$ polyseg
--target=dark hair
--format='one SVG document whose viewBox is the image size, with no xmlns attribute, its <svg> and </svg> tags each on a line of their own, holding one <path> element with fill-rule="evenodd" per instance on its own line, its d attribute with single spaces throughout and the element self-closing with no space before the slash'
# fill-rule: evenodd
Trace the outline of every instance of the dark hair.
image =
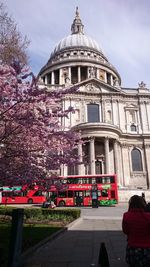
<svg viewBox="0 0 150 267">
<path fill-rule="evenodd" d="M 137 208 L 141 209 L 145 209 L 146 204 L 145 203 L 142 197 L 137 195 L 134 195 L 130 198 L 129 203 L 129 210 L 132 209 Z"/>
</svg>

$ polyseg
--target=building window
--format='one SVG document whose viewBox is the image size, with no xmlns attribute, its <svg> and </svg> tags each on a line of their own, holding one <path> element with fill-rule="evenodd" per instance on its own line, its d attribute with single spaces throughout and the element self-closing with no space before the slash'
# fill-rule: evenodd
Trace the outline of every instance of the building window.
<svg viewBox="0 0 150 267">
<path fill-rule="evenodd" d="M 72 67 L 71 70 L 71 83 L 74 84 L 78 82 L 78 68 L 76 67 Z"/>
<path fill-rule="evenodd" d="M 59 84 L 59 70 L 55 70 L 54 73 L 54 80 L 55 84 Z"/>
<path fill-rule="evenodd" d="M 88 118 L 88 122 L 99 122 L 100 121 L 99 114 L 99 105 L 97 104 L 88 104 L 87 106 Z"/>
<path fill-rule="evenodd" d="M 82 66 L 81 69 L 81 81 L 88 79 L 87 78 L 87 67 Z"/>
<path fill-rule="evenodd" d="M 141 152 L 137 149 L 136 148 L 132 150 L 131 153 L 132 166 L 132 170 L 135 171 L 143 171 L 142 162 Z"/>
<path fill-rule="evenodd" d="M 68 166 L 68 175 L 78 175 L 78 165 L 71 165 L 73 166 Z"/>
<path fill-rule="evenodd" d="M 111 85 L 111 74 L 110 73 L 106 73 L 107 80 L 107 84 Z"/>
<path fill-rule="evenodd" d="M 130 126 L 131 132 L 136 132 L 137 131 L 137 127 L 133 124 Z"/>
<path fill-rule="evenodd" d="M 135 110 L 131 110 L 129 113 L 130 118 L 129 116 L 130 122 L 134 122 L 135 124 L 136 120 L 136 114 Z"/>
</svg>

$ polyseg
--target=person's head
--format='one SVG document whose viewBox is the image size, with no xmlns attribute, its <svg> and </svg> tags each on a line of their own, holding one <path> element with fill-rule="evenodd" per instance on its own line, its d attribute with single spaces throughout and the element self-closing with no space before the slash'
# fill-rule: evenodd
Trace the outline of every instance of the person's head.
<svg viewBox="0 0 150 267">
<path fill-rule="evenodd" d="M 136 208 L 141 209 L 145 209 L 146 204 L 145 203 L 142 197 L 137 195 L 134 195 L 130 198 L 129 203 L 129 209 L 133 209 Z"/>
</svg>

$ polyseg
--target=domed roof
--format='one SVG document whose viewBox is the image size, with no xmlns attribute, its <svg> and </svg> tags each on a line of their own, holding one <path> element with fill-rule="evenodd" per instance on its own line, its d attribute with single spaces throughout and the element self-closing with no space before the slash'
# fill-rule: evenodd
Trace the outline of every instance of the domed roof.
<svg viewBox="0 0 150 267">
<path fill-rule="evenodd" d="M 102 53 L 102 51 L 97 42 L 90 37 L 84 34 L 83 31 L 84 26 L 81 21 L 79 14 L 78 8 L 78 6 L 76 10 L 76 14 L 75 18 L 71 27 L 72 34 L 71 34 L 68 36 L 59 41 L 57 45 L 55 46 L 54 50 L 51 55 L 51 57 L 63 50 L 71 48 L 87 48 L 91 50 L 95 50 L 101 53 Z"/>
<path fill-rule="evenodd" d="M 97 42 L 90 37 L 85 35 L 81 33 L 77 33 L 79 34 L 73 34 L 68 36 L 64 38 L 56 45 L 53 53 L 55 53 L 59 52 L 64 49 L 69 48 L 77 47 L 86 48 L 86 47 L 92 49 L 96 50 L 102 53 L 102 51 L 99 46 Z"/>
</svg>

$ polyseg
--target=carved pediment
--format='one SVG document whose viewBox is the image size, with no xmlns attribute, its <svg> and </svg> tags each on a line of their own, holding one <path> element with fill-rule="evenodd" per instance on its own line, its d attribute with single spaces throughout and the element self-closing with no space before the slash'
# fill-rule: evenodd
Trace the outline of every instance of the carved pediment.
<svg viewBox="0 0 150 267">
<path fill-rule="evenodd" d="M 86 84 L 80 87 L 79 91 L 84 92 L 98 93 L 102 91 L 101 90 L 100 86 L 96 85 L 98 84 L 91 83 L 87 83 L 89 84 Z"/>
<path fill-rule="evenodd" d="M 95 94 L 100 93 L 109 93 L 107 94 L 115 92 L 121 92 L 121 89 L 114 87 L 103 82 L 95 78 L 89 79 L 88 79 L 77 84 L 78 88 L 79 87 L 78 91 L 80 92 L 95 93 Z"/>
<path fill-rule="evenodd" d="M 125 108 L 125 110 L 134 110 L 138 109 L 138 106 L 135 104 L 127 104 Z"/>
</svg>

